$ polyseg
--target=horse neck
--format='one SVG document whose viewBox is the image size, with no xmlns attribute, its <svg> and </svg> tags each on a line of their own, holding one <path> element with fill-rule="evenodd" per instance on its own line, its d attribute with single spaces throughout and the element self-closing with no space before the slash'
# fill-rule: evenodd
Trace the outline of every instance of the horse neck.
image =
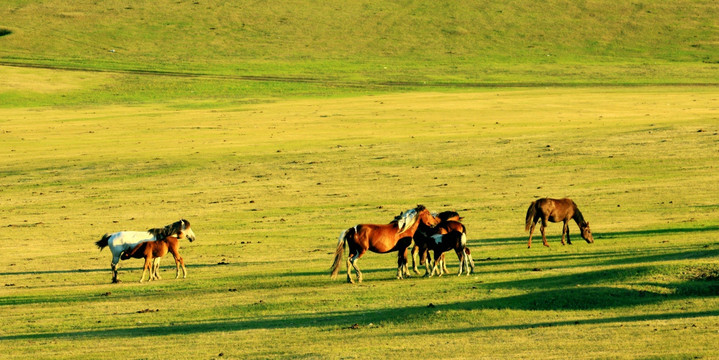
<svg viewBox="0 0 719 360">
<path fill-rule="evenodd" d="M 405 235 L 400 237 L 409 237 L 413 236 L 419 226 L 421 222 L 421 220 L 419 216 L 417 216 L 417 217 L 413 224 L 403 232 L 396 234 L 399 235 L 403 234 Z M 395 224 L 398 228 L 399 231 L 399 224 Z"/>
<path fill-rule="evenodd" d="M 576 205 L 575 203 L 574 206 L 574 213 L 573 218 L 579 227 L 583 229 L 585 226 L 586 228 L 586 222 L 582 214 Z"/>
</svg>

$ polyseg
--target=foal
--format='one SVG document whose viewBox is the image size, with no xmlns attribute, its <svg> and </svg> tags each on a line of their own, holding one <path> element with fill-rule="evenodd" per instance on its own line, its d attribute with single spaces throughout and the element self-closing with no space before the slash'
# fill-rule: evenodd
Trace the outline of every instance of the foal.
<svg viewBox="0 0 719 360">
<path fill-rule="evenodd" d="M 179 241 L 177 237 L 169 236 L 159 240 L 146 242 L 138 245 L 131 250 L 124 252 L 121 257 L 123 260 L 131 258 L 144 258 L 145 260 L 143 271 L 140 281 L 142 284 L 146 272 L 149 272 L 148 281 L 160 279 L 159 272 L 159 268 L 161 257 L 165 255 L 169 251 L 174 257 L 176 265 L 176 279 L 179 278 L 180 266 L 182 267 L 183 274 L 183 278 L 186 278 L 187 273 L 183 258 L 179 255 Z"/>
<path fill-rule="evenodd" d="M 562 245 L 565 245 L 564 238 L 566 234 L 568 244 L 572 245 L 569 235 L 568 221 L 572 219 L 576 222 L 580 229 L 582 238 L 588 243 L 593 243 L 594 241 L 589 225 L 584 219 L 576 204 L 570 198 L 557 199 L 543 198 L 532 202 L 527 211 L 525 223 L 525 231 L 529 231 L 529 236 L 528 247 L 531 247 L 532 238 L 532 234 L 539 219 L 542 221 L 540 229 L 544 246 L 549 246 L 546 239 L 545 232 L 547 221 L 554 222 L 563 222 L 563 227 L 561 241 Z"/>
<path fill-rule="evenodd" d="M 428 271 L 425 275 L 430 277 L 437 273 L 440 277 L 444 271 L 442 271 L 444 260 L 442 257 L 444 252 L 450 250 L 454 250 L 460 261 L 458 275 L 461 275 L 464 270 L 468 276 L 470 274 L 469 265 L 469 257 L 466 253 L 466 232 L 461 232 L 453 230 L 445 234 L 436 234 L 431 236 L 431 239 L 426 241 L 429 250 L 433 250 L 434 256 L 434 260 L 431 272 L 429 270 L 429 259 L 427 259 L 426 267 Z"/>
<path fill-rule="evenodd" d="M 460 222 L 462 218 L 457 212 L 451 211 L 444 211 L 434 216 L 441 221 L 436 227 L 430 227 L 420 224 L 414 237 L 414 244 L 411 251 L 413 267 L 414 273 L 419 274 L 417 263 L 417 258 L 419 255 L 419 264 L 424 266 L 428 253 L 428 241 L 433 241 L 430 236 L 438 234 L 446 234 L 452 231 L 466 232 L 464 225 Z M 444 261 L 444 254 L 441 254 L 440 261 L 444 272 L 448 272 Z M 474 265 L 472 260 L 471 265 L 473 271 Z"/>
</svg>

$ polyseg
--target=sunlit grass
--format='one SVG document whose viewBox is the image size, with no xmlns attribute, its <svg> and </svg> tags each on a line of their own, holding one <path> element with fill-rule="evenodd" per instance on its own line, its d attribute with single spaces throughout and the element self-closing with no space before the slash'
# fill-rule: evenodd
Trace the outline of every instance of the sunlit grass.
<svg viewBox="0 0 719 360">
<path fill-rule="evenodd" d="M 714 357 L 717 334 L 717 224 L 716 213 L 717 114 L 714 88 L 645 87 L 641 88 L 503 89 L 482 92 L 393 94 L 324 99 L 275 100 L 256 103 L 205 102 L 0 110 L 1 189 L 0 298 L 4 323 L 0 335 L 6 358 L 94 358 L 107 352 L 125 352 L 129 358 L 164 358 L 170 350 L 178 358 L 385 358 L 396 352 L 413 352 L 422 343 L 425 356 L 467 358 L 555 357 L 559 358 Z M 353 286 L 329 279 L 328 270 L 340 231 L 359 222 L 382 223 L 420 202 L 434 211 L 457 210 L 464 216 L 478 272 L 469 277 L 394 280 L 395 255 L 367 254 L 360 262 L 366 282 Z M 140 261 L 123 262 L 119 285 L 110 284 L 109 252 L 99 252 L 93 243 L 106 232 L 144 229 L 169 223 L 182 217 L 190 220 L 199 240 L 181 243 L 189 278 L 175 281 L 171 257 L 164 260 L 161 281 L 139 285 Z M 560 224 L 548 226 L 550 248 L 527 248 L 523 220 L 529 201 L 542 196 L 573 197 L 592 226 L 596 244 L 584 244 L 572 223 L 574 246 L 559 245 Z M 266 339 L 283 339 L 281 347 Z"/>
</svg>

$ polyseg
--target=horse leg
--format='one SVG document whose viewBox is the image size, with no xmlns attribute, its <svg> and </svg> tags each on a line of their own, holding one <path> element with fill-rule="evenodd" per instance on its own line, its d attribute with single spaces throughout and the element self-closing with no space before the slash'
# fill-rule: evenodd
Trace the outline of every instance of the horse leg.
<svg viewBox="0 0 719 360">
<path fill-rule="evenodd" d="M 420 274 L 419 273 L 417 265 L 419 255 L 420 247 L 415 244 L 412 249 L 411 252 L 413 268 L 413 272 L 416 274 Z"/>
<path fill-rule="evenodd" d="M 456 255 L 458 256 L 459 262 L 458 276 L 461 276 L 463 272 L 463 268 L 465 264 L 465 259 L 464 252 L 463 248 L 458 248 L 460 249 L 455 249 Z"/>
<path fill-rule="evenodd" d="M 398 253 L 398 272 L 397 279 L 409 278 L 410 275 L 407 264 L 408 264 L 407 255 L 408 249 L 412 241 L 412 237 L 406 237 L 399 240 L 397 245 Z"/>
<path fill-rule="evenodd" d="M 530 228 L 529 235 L 528 248 L 531 248 L 532 236 L 534 230 L 537 222 L 536 220 L 538 219 L 533 219 L 533 221 Z"/>
<path fill-rule="evenodd" d="M 568 227 L 567 221 L 565 220 L 564 219 L 563 224 L 561 240 L 561 244 L 564 245 L 565 245 L 565 240 L 564 242 L 565 237 L 565 233 L 567 233 Z"/>
<path fill-rule="evenodd" d="M 117 256 L 113 255 L 113 258 L 111 264 L 111 268 L 113 273 L 112 282 L 113 283 L 118 283 L 120 282 L 117 277 L 118 277 L 119 259 L 120 261 L 119 255 Z"/>
<path fill-rule="evenodd" d="M 347 274 L 347 282 L 350 283 L 354 283 L 354 282 L 351 276 L 351 269 L 354 265 L 352 263 L 352 259 L 353 257 L 351 253 L 346 260 Z"/>
<path fill-rule="evenodd" d="M 441 262 L 440 260 L 441 267 L 440 269 L 442 274 L 449 274 L 449 271 L 446 266 L 446 258 L 444 254 L 444 252 L 441 257 Z"/>
<path fill-rule="evenodd" d="M 183 279 L 185 279 L 187 274 L 186 268 L 184 263 L 184 259 L 178 253 L 175 257 L 176 269 L 176 279 L 180 278 L 179 277 L 180 266 L 182 269 L 183 275 Z"/>
<path fill-rule="evenodd" d="M 365 250 L 359 250 L 354 256 L 350 253 L 347 260 L 347 281 L 350 283 L 354 283 L 351 276 L 350 264 L 357 274 L 357 282 L 360 283 L 362 282 L 362 274 L 357 264 L 357 262 L 361 256 L 365 253 Z"/>
<path fill-rule="evenodd" d="M 158 257 L 153 259 L 152 278 L 156 280 L 160 280 L 161 278 L 160 274 L 159 273 L 160 263 L 161 258 Z"/>
<path fill-rule="evenodd" d="M 151 272 L 152 260 L 153 260 L 151 256 L 146 256 L 142 274 L 140 279 L 140 283 L 144 282 L 144 278 L 146 271 L 148 274 L 148 281 L 151 280 Z"/>
<path fill-rule="evenodd" d="M 469 263 L 470 270 L 469 274 L 474 274 L 475 265 L 472 257 L 470 249 L 465 247 L 465 252 L 467 259 Z"/>
<path fill-rule="evenodd" d="M 543 244 L 544 246 L 549 247 L 549 245 L 546 239 L 545 229 L 547 225 L 547 221 L 543 216 L 542 218 L 542 223 L 540 227 L 540 231 L 542 236 Z"/>
<path fill-rule="evenodd" d="M 568 223 L 566 227 L 567 243 L 568 245 L 572 245 L 570 238 L 570 234 L 569 225 Z"/>
<path fill-rule="evenodd" d="M 430 277 L 431 276 L 435 274 L 437 274 L 440 278 L 443 274 L 442 268 L 444 264 L 444 261 L 443 252 L 436 250 L 434 252 L 434 262 Z"/>
</svg>

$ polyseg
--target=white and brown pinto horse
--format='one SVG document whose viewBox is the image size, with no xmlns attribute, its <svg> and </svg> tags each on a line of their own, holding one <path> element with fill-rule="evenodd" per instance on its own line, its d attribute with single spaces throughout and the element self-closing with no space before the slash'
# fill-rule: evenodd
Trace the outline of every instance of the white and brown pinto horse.
<svg viewBox="0 0 719 360">
<path fill-rule="evenodd" d="M 358 260 L 369 250 L 376 253 L 385 253 L 398 251 L 398 265 L 397 278 L 401 279 L 408 275 L 407 264 L 407 249 L 412 242 L 412 238 L 420 222 L 428 226 L 435 226 L 439 221 L 422 205 L 418 204 L 416 208 L 405 211 L 396 219 L 389 224 L 359 224 L 342 232 L 339 238 L 331 271 L 332 280 L 337 277 L 345 246 L 349 245 L 349 254 L 346 262 L 347 268 L 347 281 L 353 283 L 350 266 L 356 271 L 358 283 L 362 281 L 362 274 L 357 264 Z"/>
<path fill-rule="evenodd" d="M 161 228 L 153 228 L 146 231 L 122 231 L 104 235 L 96 244 L 101 251 L 105 247 L 109 247 L 113 256 L 111 266 L 113 273 L 112 283 L 117 283 L 118 267 L 119 261 L 123 253 L 131 250 L 140 244 L 145 242 L 165 239 L 170 236 L 176 237 L 180 239 L 187 237 L 190 242 L 195 241 L 195 235 L 190 226 L 189 221 L 183 219 Z"/>
</svg>

